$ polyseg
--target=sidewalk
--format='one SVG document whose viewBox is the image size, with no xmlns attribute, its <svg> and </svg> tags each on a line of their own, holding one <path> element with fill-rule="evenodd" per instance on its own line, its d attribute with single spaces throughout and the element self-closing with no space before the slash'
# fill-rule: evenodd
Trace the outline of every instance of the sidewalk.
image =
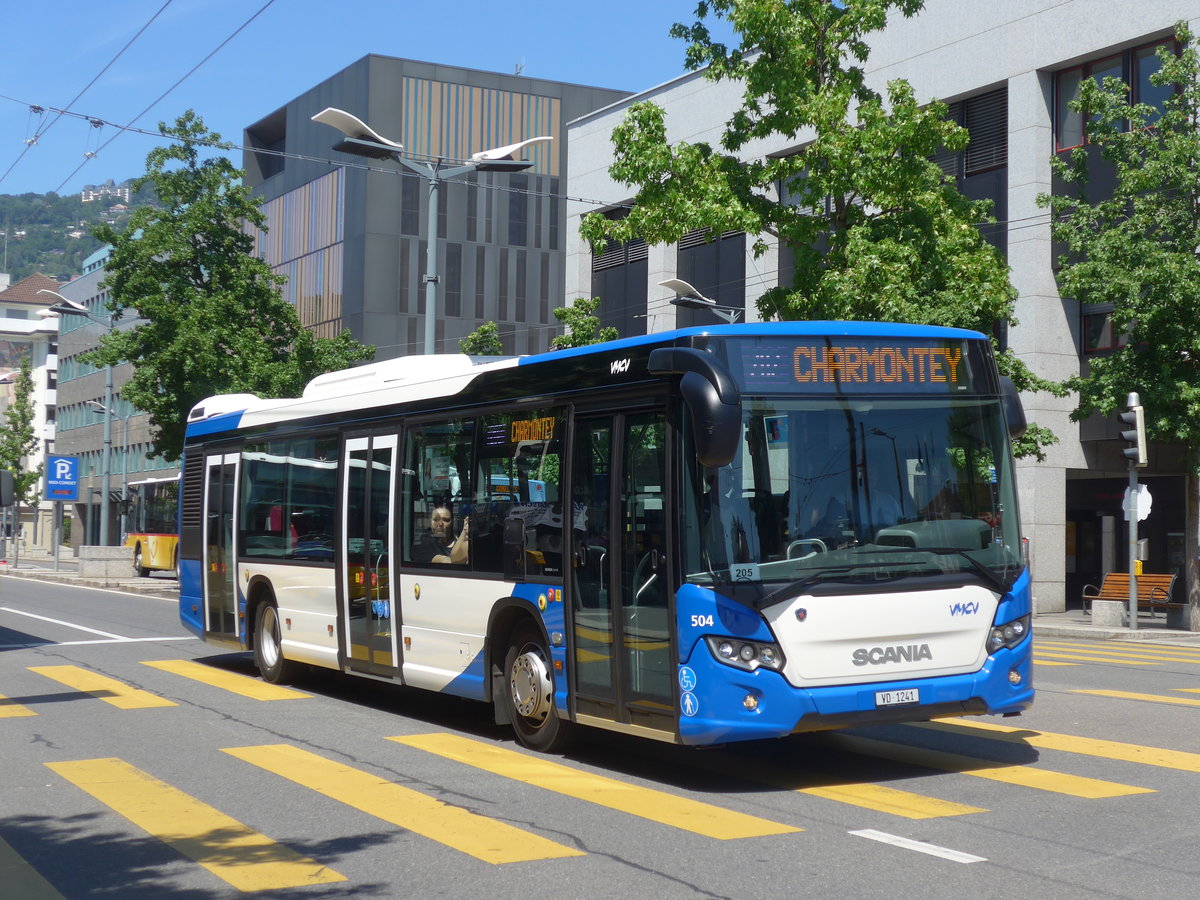
<svg viewBox="0 0 1200 900">
<path fill-rule="evenodd" d="M 130 573 L 129 577 L 84 577 L 80 575 L 77 561 L 66 548 L 61 549 L 59 570 L 55 571 L 53 555 L 39 548 L 32 548 L 28 551 L 22 550 L 15 564 L 11 558 L 5 558 L 0 565 L 0 579 L 7 577 L 109 589 L 174 599 L 178 599 L 178 581 L 174 572 L 152 572 L 148 578 L 140 578 Z"/>
<path fill-rule="evenodd" d="M 1092 617 L 1081 610 L 1076 609 L 1060 612 L 1038 614 L 1033 617 L 1032 626 L 1035 637 L 1060 637 L 1083 638 L 1095 640 L 1154 641 L 1200 645 L 1200 633 L 1166 627 L 1165 615 L 1152 618 L 1147 612 L 1139 615 L 1136 630 L 1126 627 L 1096 626 L 1092 622 Z"/>
</svg>

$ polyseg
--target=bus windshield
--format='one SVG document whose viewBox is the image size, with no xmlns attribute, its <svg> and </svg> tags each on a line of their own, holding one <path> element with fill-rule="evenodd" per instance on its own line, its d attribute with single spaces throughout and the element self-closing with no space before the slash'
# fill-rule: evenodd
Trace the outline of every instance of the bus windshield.
<svg viewBox="0 0 1200 900">
<path fill-rule="evenodd" d="M 1009 589 L 1021 568 L 1021 546 L 1008 434 L 998 399 L 977 397 L 863 397 L 848 398 L 743 397 L 742 441 L 732 464 L 718 468 L 698 465 L 693 453 L 685 476 L 684 557 L 688 580 L 698 584 L 761 586 L 760 596 L 790 584 L 827 592 L 849 583 L 858 591 L 871 582 L 902 590 L 904 580 L 949 576 L 980 581 L 999 593 Z"/>
</svg>

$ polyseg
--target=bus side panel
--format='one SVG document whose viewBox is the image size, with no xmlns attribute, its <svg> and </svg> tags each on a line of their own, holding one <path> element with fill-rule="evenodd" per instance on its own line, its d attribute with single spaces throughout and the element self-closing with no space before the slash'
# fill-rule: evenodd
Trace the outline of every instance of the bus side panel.
<svg viewBox="0 0 1200 900">
<path fill-rule="evenodd" d="M 483 650 L 487 620 L 486 614 L 479 626 L 479 633 L 439 632 L 434 629 L 409 629 L 406 621 L 404 635 L 413 639 L 405 651 L 405 684 L 423 687 L 470 699 L 485 700 L 488 677 Z M 488 614 L 494 605 L 496 592 L 509 591 L 511 597 L 524 601 L 532 617 L 540 617 L 548 636 L 564 634 L 563 588 L 531 584 L 506 585 L 489 582 L 475 586 L 483 589 L 483 596 L 494 598 L 488 602 Z M 560 715 L 567 716 L 569 691 L 566 676 L 566 647 L 562 640 L 556 645 L 552 641 L 548 648 L 555 673 L 555 703 Z M 428 663 L 428 654 L 424 661 L 412 658 L 418 635 L 426 642 L 442 642 L 441 667 Z M 501 657 L 492 659 L 493 665 L 502 665 L 506 647 L 502 642 L 501 635 L 492 650 Z M 471 651 L 463 669 L 455 675 L 450 671 L 463 664 L 469 646 Z M 412 585 L 423 583 L 415 575 Z M 410 681 L 410 674 L 418 679 Z M 425 580 L 426 591 L 430 582 Z"/>
<path fill-rule="evenodd" d="M 473 699 L 485 698 L 483 654 L 486 627 L 491 609 L 497 598 L 508 589 L 501 583 L 451 576 L 403 572 L 394 601 L 401 605 L 403 678 L 405 684 L 434 691 L 441 691 Z"/>
<path fill-rule="evenodd" d="M 239 585 L 252 585 L 265 581 L 269 584 L 278 609 L 281 631 L 281 645 L 286 659 L 327 668 L 339 669 L 335 569 L 328 566 L 309 566 L 255 562 L 241 565 Z"/>
<path fill-rule="evenodd" d="M 192 559 L 180 560 L 178 577 L 180 596 L 180 617 L 182 625 L 189 631 L 201 638 L 204 636 L 204 604 L 202 580 L 203 570 L 201 561 Z"/>
</svg>

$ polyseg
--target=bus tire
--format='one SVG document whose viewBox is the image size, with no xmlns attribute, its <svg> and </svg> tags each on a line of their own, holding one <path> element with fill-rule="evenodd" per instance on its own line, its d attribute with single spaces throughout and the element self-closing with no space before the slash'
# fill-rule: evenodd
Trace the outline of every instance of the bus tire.
<svg viewBox="0 0 1200 900">
<path fill-rule="evenodd" d="M 518 625 L 511 635 L 505 658 L 505 695 L 509 708 L 510 720 L 518 741 L 530 749 L 541 752 L 560 752 L 566 748 L 571 738 L 572 724 L 558 716 L 554 707 L 554 690 L 550 657 L 539 630 L 532 622 L 527 621 Z"/>
<path fill-rule="evenodd" d="M 274 601 L 268 600 L 258 604 L 254 636 L 254 657 L 256 665 L 264 681 L 273 684 L 286 684 L 294 681 L 298 672 L 297 664 L 284 658 L 281 642 L 281 632 L 278 611 Z"/>
<path fill-rule="evenodd" d="M 135 576 L 144 578 L 149 576 L 150 570 L 142 565 L 143 561 L 142 545 L 138 544 L 134 547 L 133 562 L 133 571 Z"/>
</svg>

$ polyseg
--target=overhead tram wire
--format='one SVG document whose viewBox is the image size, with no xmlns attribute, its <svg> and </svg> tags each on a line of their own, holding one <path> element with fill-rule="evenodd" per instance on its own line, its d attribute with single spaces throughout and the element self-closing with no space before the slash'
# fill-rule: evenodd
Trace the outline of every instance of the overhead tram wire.
<svg viewBox="0 0 1200 900">
<path fill-rule="evenodd" d="M 110 60 L 62 110 L 51 110 L 57 113 L 53 119 L 42 128 L 38 129 L 31 138 L 27 139 L 24 147 L 16 159 L 0 177 L 0 185 L 19 163 L 29 149 L 37 143 L 70 109 L 111 67 L 147 29 L 174 0 L 166 0 L 163 4 Z"/>
<path fill-rule="evenodd" d="M 243 145 L 231 142 L 214 143 L 196 140 L 198 144 L 299 161 L 323 163 L 330 166 L 384 174 L 397 174 L 403 177 L 420 177 L 391 167 L 354 161 L 334 160 L 327 157 Z M 460 181 L 455 183 L 466 187 L 581 203 L 612 210 L 631 210 L 634 204 L 573 196 L 566 194 Z M 121 126 L 96 116 L 49 107 L 44 107 L 50 112 L 106 125 L 131 133 L 171 140 L 180 140 L 156 130 L 135 127 L 130 124 Z M 974 223 L 976 227 L 1009 226 L 1009 231 L 1041 226 L 1049 223 L 1049 212 L 1039 212 L 1028 216 L 987 222 L 983 221 Z M 6 100 L 24 106 L 36 105 L 0 93 L 0 100 Z M 413 159 L 424 162 L 434 162 L 438 158 L 413 154 Z M 442 158 L 442 162 L 463 162 L 467 161 Z"/>
<path fill-rule="evenodd" d="M 89 162 L 93 159 L 110 144 L 128 130 L 139 119 L 171 93 L 221 50 L 273 4 L 276 0 L 268 0 L 259 9 L 250 16 L 192 68 L 130 120 L 125 126 L 118 126 L 120 130 L 97 148 L 93 155 L 84 159 L 60 184 L 55 190 L 56 194 Z M 104 121 L 97 118 L 95 121 Z"/>
</svg>

